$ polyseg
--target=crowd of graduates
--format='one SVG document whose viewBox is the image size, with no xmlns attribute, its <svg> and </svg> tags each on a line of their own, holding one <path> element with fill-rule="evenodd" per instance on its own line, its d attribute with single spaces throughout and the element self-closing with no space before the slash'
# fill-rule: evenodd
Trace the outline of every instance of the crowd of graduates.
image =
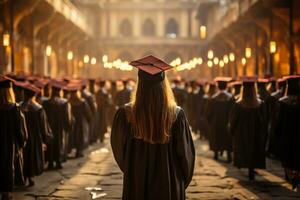
<svg viewBox="0 0 300 200">
<path fill-rule="evenodd" d="M 241 77 L 236 80 L 226 77 L 218 77 L 210 82 L 192 81 L 187 83 L 179 80 L 174 80 L 175 86 L 173 90 L 178 104 L 186 110 L 190 124 L 194 133 L 199 133 L 201 139 L 208 139 L 210 150 L 214 152 L 214 159 L 218 160 L 226 152 L 224 158 L 238 168 L 249 168 L 249 180 L 255 179 L 255 168 L 266 168 L 266 157 L 274 159 L 280 160 L 284 169 L 286 175 L 286 179 L 291 183 L 294 189 L 300 186 L 300 147 L 299 143 L 300 139 L 300 76 L 295 75 L 283 77 L 279 79 L 272 78 L 268 79 L 263 79 L 255 77 Z"/>
<path fill-rule="evenodd" d="M 9 74 L 11 75 L 0 75 L 0 187 L 3 199 L 9 198 L 9 194 L 15 186 L 34 185 L 33 177 L 42 174 L 44 170 L 61 169 L 68 158 L 78 158 L 83 156 L 83 150 L 93 143 L 103 142 L 108 128 L 111 124 L 116 110 L 130 101 L 131 92 L 136 84 L 134 80 L 107 81 L 94 79 L 54 79 L 37 76 L 20 76 Z M 178 79 L 172 81 L 172 88 L 177 104 L 185 110 L 191 127 L 194 133 L 199 135 L 200 139 L 208 140 L 210 148 L 214 153 L 214 159 L 218 160 L 225 155 L 228 162 L 239 168 L 249 168 L 249 180 L 255 179 L 255 168 L 265 168 L 267 156 L 281 161 L 288 181 L 296 188 L 300 186 L 300 76 L 289 76 L 278 79 L 259 79 L 255 77 L 241 77 L 236 80 L 226 77 L 217 77 L 212 82 L 192 81 L 188 82 Z"/>
<path fill-rule="evenodd" d="M 111 123 L 116 109 L 126 103 L 130 101 L 130 95 L 134 82 L 131 80 L 122 80 L 113 82 L 91 79 L 51 79 L 47 77 L 15 75 L 0 75 L 0 175 L 1 179 L 0 184 L 0 195 L 2 192 L 2 199 L 11 199 L 10 192 L 16 187 L 32 186 L 35 184 L 32 178 L 41 174 L 46 170 L 62 169 L 62 163 L 66 162 L 68 158 L 78 158 L 83 156 L 83 150 L 93 143 L 103 143 L 107 130 Z"/>
</svg>

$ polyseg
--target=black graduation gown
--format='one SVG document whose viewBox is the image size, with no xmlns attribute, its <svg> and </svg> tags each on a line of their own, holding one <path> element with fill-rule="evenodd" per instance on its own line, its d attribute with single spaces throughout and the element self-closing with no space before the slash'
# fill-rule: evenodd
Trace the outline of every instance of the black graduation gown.
<svg viewBox="0 0 300 200">
<path fill-rule="evenodd" d="M 87 129 L 85 128 L 91 120 L 92 116 L 92 113 L 89 106 L 85 100 L 84 99 L 80 99 L 76 102 L 71 102 L 71 106 L 73 118 L 74 122 L 71 135 L 73 141 L 72 142 L 72 147 L 77 149 L 78 152 L 82 152 L 84 148 L 84 141 L 85 141 L 88 134 Z"/>
<path fill-rule="evenodd" d="M 125 105 L 125 104 L 130 102 L 131 90 L 126 87 L 125 88 L 117 93 L 115 98 L 115 102 L 116 106 L 121 107 Z"/>
<path fill-rule="evenodd" d="M 14 174 L 15 176 L 14 170 L 15 152 L 16 148 L 22 148 L 25 144 L 27 137 L 27 131 L 24 117 L 20 110 L 18 105 L 14 104 L 8 104 L 8 105 L 0 107 L 0 133 L 1 131 L 0 138 L 0 192 L 11 192 L 13 188 L 14 184 Z"/>
<path fill-rule="evenodd" d="M 280 150 L 280 157 L 283 167 L 292 170 L 300 171 L 300 147 L 299 143 L 300 139 L 300 97 L 294 96 L 284 96 L 279 101 L 280 105 L 279 110 L 276 129 L 276 134 L 279 139 L 280 143 L 279 142 Z"/>
<path fill-rule="evenodd" d="M 107 119 L 108 115 L 107 113 L 110 105 L 109 94 L 101 89 L 97 92 L 96 96 L 96 100 L 98 108 L 97 110 L 99 119 L 98 120 L 98 134 L 99 134 L 97 138 L 100 138 L 100 140 L 102 143 L 104 139 L 104 135 L 107 131 L 108 121 Z"/>
<path fill-rule="evenodd" d="M 70 132 L 71 128 L 72 117 L 71 113 L 71 109 L 70 105 L 66 99 L 59 97 L 54 97 L 44 101 L 43 106 L 46 112 L 50 127 L 52 131 L 53 136 L 53 140 L 52 141 L 47 148 L 46 154 L 47 160 L 51 163 L 54 161 L 60 163 L 63 159 L 65 156 L 65 152 L 67 152 L 66 147 L 67 149 L 66 138 L 66 132 Z"/>
<path fill-rule="evenodd" d="M 270 154 L 276 158 L 279 158 L 279 142 L 280 142 L 278 137 L 276 137 L 275 130 L 276 132 L 275 122 L 278 115 L 279 100 L 282 96 L 283 98 L 284 92 L 281 90 L 275 91 L 277 92 L 272 93 L 268 101 L 269 107 L 269 122 L 268 133 L 267 150 L 268 154 Z"/>
<path fill-rule="evenodd" d="M 181 107 L 185 109 L 186 108 L 187 98 L 187 92 L 183 89 L 176 87 L 174 88 L 173 89 L 174 97 L 175 97 L 177 104 Z"/>
<path fill-rule="evenodd" d="M 172 126 L 171 133 L 171 137 L 168 143 L 164 144 L 151 144 L 135 138 L 133 136 L 131 125 L 128 121 L 126 116 L 131 108 L 128 106 L 126 109 L 123 107 L 118 110 L 115 116 L 112 128 L 111 143 L 115 159 L 124 174 L 123 185 L 123 200 L 150 200 L 154 199 L 159 200 L 185 200 L 185 190 L 191 181 L 193 174 L 195 158 L 195 151 L 193 142 L 188 123 L 183 110 L 178 107 L 177 112 L 177 118 Z"/>
<path fill-rule="evenodd" d="M 260 104 L 255 107 L 247 107 L 239 103 L 235 103 L 230 115 L 229 124 L 229 131 L 233 138 L 233 163 L 235 167 L 242 168 L 265 168 L 265 148 L 266 126 L 266 109 L 264 103 L 260 102 Z"/>
<path fill-rule="evenodd" d="M 24 177 L 31 177 L 39 175 L 43 172 L 44 166 L 44 154 L 42 146 L 43 143 L 47 144 L 51 138 L 52 134 L 48 121 L 46 114 L 43 108 L 40 104 L 31 102 L 22 102 L 21 108 L 25 116 L 28 133 L 28 140 L 24 149 Z"/>
<path fill-rule="evenodd" d="M 232 149 L 232 140 L 231 136 L 228 131 L 228 123 L 230 112 L 235 101 L 233 95 L 226 91 L 221 91 L 212 96 L 208 106 L 207 116 L 210 128 L 209 137 L 208 135 L 210 148 L 213 151 L 221 151 L 226 150 L 231 151 Z"/>
<path fill-rule="evenodd" d="M 89 136 L 88 134 L 89 144 L 96 142 L 97 138 L 96 139 L 97 133 L 97 127 L 98 117 L 97 108 L 97 104 L 96 100 L 95 95 L 86 90 L 85 89 L 82 93 L 82 97 L 86 100 L 87 104 L 88 104 L 91 115 L 92 115 L 91 120 L 89 120 L 88 128 L 89 130 Z"/>
</svg>

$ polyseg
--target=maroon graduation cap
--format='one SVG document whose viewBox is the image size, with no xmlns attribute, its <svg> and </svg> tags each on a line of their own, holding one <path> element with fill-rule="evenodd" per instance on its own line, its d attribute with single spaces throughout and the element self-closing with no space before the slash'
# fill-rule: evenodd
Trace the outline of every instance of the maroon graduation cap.
<svg viewBox="0 0 300 200">
<path fill-rule="evenodd" d="M 160 59 L 151 55 L 139 59 L 131 62 L 129 64 L 149 74 L 154 75 L 163 72 L 172 68 L 173 67 Z"/>
<path fill-rule="evenodd" d="M 138 73 L 138 77 L 142 80 L 143 80 L 149 83 L 155 83 L 160 82 L 164 80 L 165 75 L 164 71 L 171 69 L 173 67 L 160 59 L 151 55 L 139 59 L 131 62 L 129 64 L 139 69 Z"/>
</svg>

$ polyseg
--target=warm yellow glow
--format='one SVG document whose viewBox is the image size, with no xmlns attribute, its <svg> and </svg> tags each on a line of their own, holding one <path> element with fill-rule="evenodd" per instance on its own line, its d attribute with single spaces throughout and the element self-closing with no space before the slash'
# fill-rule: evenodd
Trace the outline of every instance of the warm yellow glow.
<svg viewBox="0 0 300 200">
<path fill-rule="evenodd" d="M 219 65 L 222 69 L 224 66 L 224 61 L 221 60 L 219 63 Z"/>
<path fill-rule="evenodd" d="M 277 45 L 275 41 L 270 41 L 270 53 L 273 53 L 271 54 L 276 53 L 277 49 Z"/>
<path fill-rule="evenodd" d="M 280 54 L 279 53 L 275 53 L 274 58 L 274 59 L 277 64 L 280 60 Z"/>
<path fill-rule="evenodd" d="M 242 58 L 241 63 L 242 61 L 242 65 L 246 65 L 247 61 L 247 59 L 246 58 Z"/>
<path fill-rule="evenodd" d="M 235 54 L 234 53 L 230 53 L 229 56 L 229 60 L 232 62 L 236 61 L 235 60 Z"/>
<path fill-rule="evenodd" d="M 200 26 L 200 37 L 201 39 L 205 39 L 206 38 L 207 30 L 206 26 L 202 26 L 204 25 Z"/>
<path fill-rule="evenodd" d="M 200 56 L 197 60 L 197 64 L 201 65 L 203 62 L 203 60 Z"/>
<path fill-rule="evenodd" d="M 216 65 L 218 65 L 219 61 L 219 59 L 220 58 L 216 57 L 213 59 L 213 63 Z"/>
<path fill-rule="evenodd" d="M 6 34 L 3 34 L 3 46 L 6 47 L 10 46 L 10 35 L 8 33 L 4 33 Z"/>
<path fill-rule="evenodd" d="M 72 60 L 74 56 L 72 51 L 68 51 L 67 58 L 68 60 Z"/>
<path fill-rule="evenodd" d="M 103 55 L 102 59 L 103 63 L 107 63 L 108 61 L 108 56 L 107 55 Z"/>
<path fill-rule="evenodd" d="M 229 59 L 228 55 L 224 55 L 223 57 L 223 61 L 226 65 L 229 61 Z"/>
<path fill-rule="evenodd" d="M 95 57 L 92 57 L 91 60 L 91 64 L 94 65 L 98 62 L 97 61 Z"/>
<path fill-rule="evenodd" d="M 85 55 L 83 61 L 85 64 L 89 63 L 90 59 L 88 55 Z"/>
<path fill-rule="evenodd" d="M 214 55 L 213 50 L 209 50 L 207 55 L 208 59 L 213 59 Z"/>
<path fill-rule="evenodd" d="M 83 67 L 83 62 L 80 60 L 78 64 L 79 68 Z"/>
<path fill-rule="evenodd" d="M 46 54 L 47 56 L 51 56 L 52 52 L 52 47 L 49 45 L 47 45 L 46 48 Z"/>
<path fill-rule="evenodd" d="M 174 67 L 175 67 L 181 64 L 181 59 L 179 58 L 177 58 L 171 62 L 170 65 Z"/>
<path fill-rule="evenodd" d="M 252 54 L 252 52 L 251 48 L 247 47 L 246 49 L 245 47 L 245 56 L 246 58 L 250 58 Z"/>
<path fill-rule="evenodd" d="M 210 60 L 207 62 L 207 66 L 211 68 L 213 66 L 213 62 Z"/>
</svg>

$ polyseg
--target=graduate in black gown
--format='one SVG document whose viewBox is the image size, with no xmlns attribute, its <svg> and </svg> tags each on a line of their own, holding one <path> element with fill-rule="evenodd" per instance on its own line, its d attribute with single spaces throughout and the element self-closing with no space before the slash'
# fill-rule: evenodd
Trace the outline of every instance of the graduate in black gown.
<svg viewBox="0 0 300 200">
<path fill-rule="evenodd" d="M 71 134 L 72 139 L 71 146 L 76 149 L 76 158 L 83 157 L 83 153 L 82 152 L 84 148 L 85 144 L 84 141 L 87 134 L 88 136 L 88 129 L 84 128 L 90 123 L 92 116 L 92 112 L 90 108 L 90 107 L 85 99 L 81 97 L 81 91 L 80 93 L 81 86 L 79 85 L 74 85 L 70 84 L 66 86 L 66 91 L 67 89 L 70 93 L 69 104 L 70 102 L 72 113 L 73 119 L 74 121 L 72 129 Z"/>
<path fill-rule="evenodd" d="M 214 95 L 216 91 L 216 83 L 214 82 L 209 82 L 205 83 L 205 90 L 204 88 L 205 94 L 203 95 L 202 104 L 202 105 L 200 113 L 202 113 L 201 129 L 201 135 L 203 135 L 209 142 L 209 137 L 211 129 L 211 128 L 208 121 L 209 111 L 209 106 L 211 99 L 212 95 Z"/>
<path fill-rule="evenodd" d="M 233 163 L 235 167 L 242 168 L 249 168 L 249 179 L 253 180 L 255 175 L 254 168 L 265 168 L 265 148 L 266 126 L 266 113 L 265 104 L 257 96 L 256 88 L 255 84 L 256 78 L 248 78 L 244 77 L 242 91 L 240 96 L 236 103 L 235 103 L 230 115 L 229 126 L 229 131 L 233 138 Z"/>
<path fill-rule="evenodd" d="M 209 142 L 210 148 L 214 153 L 214 159 L 218 159 L 219 152 L 227 151 L 227 162 L 231 162 L 232 143 L 232 139 L 229 133 L 227 128 L 229 117 L 230 112 L 234 103 L 234 96 L 227 91 L 227 84 L 232 78 L 221 77 L 217 77 L 215 80 L 217 83 L 218 88 L 218 92 L 212 96 L 208 106 L 208 121 L 211 129 L 209 137 Z"/>
<path fill-rule="evenodd" d="M 44 170 L 44 152 L 46 149 L 46 144 L 51 140 L 52 134 L 48 121 L 46 114 L 42 106 L 36 101 L 36 97 L 40 90 L 29 83 L 23 83 L 24 93 L 24 101 L 20 105 L 21 109 L 25 116 L 28 133 L 28 140 L 25 147 L 24 152 L 24 177 L 29 181 L 29 186 L 33 186 L 35 182 L 31 179 L 35 176 L 41 175 Z"/>
<path fill-rule="evenodd" d="M 191 181 L 193 174 L 195 158 L 195 150 L 189 126 L 183 109 L 177 106 L 173 96 L 172 91 L 163 71 L 172 67 L 151 55 L 140 60 L 131 62 L 130 64 L 139 68 L 138 75 L 139 79 L 134 99 L 132 103 L 118 109 L 113 122 L 111 139 L 111 143 L 115 159 L 124 174 L 123 185 L 123 200 L 144 200 L 148 199 L 165 200 L 185 200 L 185 190 Z M 160 64 L 158 68 L 147 63 Z M 140 63 L 144 63 L 142 67 Z"/>
<path fill-rule="evenodd" d="M 300 147 L 299 143 L 300 139 L 300 93 L 300 76 L 287 76 L 287 86 L 286 95 L 279 100 L 279 109 L 276 121 L 276 137 L 278 137 L 280 152 L 279 152 L 282 165 L 285 169 L 286 175 L 287 180 L 293 185 L 293 189 L 297 187 L 298 191 L 300 191 Z"/>
<path fill-rule="evenodd" d="M 123 88 L 122 90 L 117 92 L 115 99 L 115 103 L 117 108 L 124 106 L 125 104 L 130 102 L 130 99 L 132 90 L 129 85 L 129 81 L 128 80 L 124 80 L 122 81 L 123 83 Z"/>
<path fill-rule="evenodd" d="M 101 80 L 99 84 L 100 88 L 96 94 L 97 109 L 98 115 L 98 132 L 97 139 L 100 139 L 100 142 L 103 143 L 105 134 L 107 131 L 108 122 L 107 115 L 108 117 L 107 113 L 109 109 L 110 103 L 111 103 L 110 100 L 109 94 L 106 88 L 106 82 Z"/>
<path fill-rule="evenodd" d="M 231 92 L 235 99 L 239 99 L 240 91 L 241 91 L 242 83 L 241 81 L 235 81 L 231 83 L 230 84 L 231 88 Z"/>
<path fill-rule="evenodd" d="M 12 87 L 12 81 L 5 77 L 0 74 L 0 133 L 1 131 L 0 138 L 0 192 L 2 196 L 2 200 L 6 200 L 10 199 L 10 193 L 12 192 L 14 184 L 15 169 L 22 166 L 15 166 L 16 154 L 19 153 L 18 149 L 22 149 L 24 147 L 27 137 L 27 131 L 24 116 L 21 111 L 18 104 L 16 104 L 14 95 Z"/>
<path fill-rule="evenodd" d="M 269 101 L 270 109 L 270 120 L 268 130 L 268 134 L 267 150 L 268 156 L 272 157 L 273 158 L 279 158 L 279 142 L 280 142 L 278 137 L 276 137 L 275 132 L 276 127 L 275 122 L 277 114 L 278 115 L 277 111 L 280 109 L 278 109 L 279 103 L 279 99 L 283 97 L 285 94 L 287 82 L 285 78 L 282 78 L 277 80 L 277 91 L 276 91 L 272 93 Z"/>
<path fill-rule="evenodd" d="M 84 145 L 86 146 L 89 144 L 96 142 L 96 132 L 97 126 L 96 128 L 97 120 L 97 104 L 96 99 L 94 94 L 90 92 L 89 88 L 91 88 L 92 87 L 87 87 L 88 82 L 83 80 L 82 85 L 81 95 L 88 105 L 90 112 L 91 117 L 90 118 L 88 125 L 88 140 L 86 144 Z M 91 85 L 90 83 L 89 85 Z"/>
<path fill-rule="evenodd" d="M 173 92 L 177 103 L 180 107 L 185 108 L 186 108 L 187 100 L 187 93 L 182 87 L 182 83 L 181 81 L 176 79 L 176 80 L 173 81 L 174 85 Z"/>
<path fill-rule="evenodd" d="M 70 104 L 68 103 L 67 99 L 61 97 L 61 90 L 65 85 L 59 81 L 51 80 L 50 84 L 51 86 L 51 94 L 49 99 L 43 102 L 43 106 L 46 112 L 52 132 L 53 136 L 53 140 L 52 141 L 47 148 L 46 156 L 48 163 L 48 169 L 54 169 L 54 161 L 57 169 L 61 169 L 62 165 L 61 164 L 65 155 L 67 146 L 66 141 L 66 132 L 70 132 L 72 123 L 72 117 Z"/>
</svg>

